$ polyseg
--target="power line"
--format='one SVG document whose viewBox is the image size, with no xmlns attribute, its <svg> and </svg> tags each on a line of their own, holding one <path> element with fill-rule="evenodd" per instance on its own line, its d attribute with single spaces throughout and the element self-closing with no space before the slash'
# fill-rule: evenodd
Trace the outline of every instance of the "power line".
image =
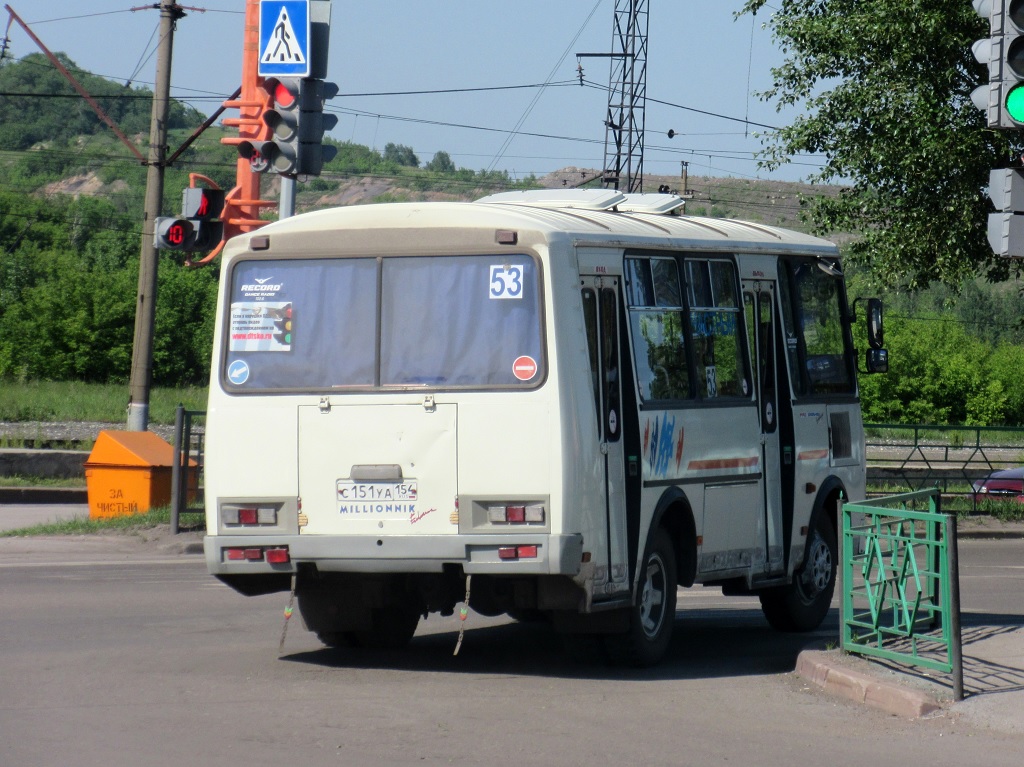
<svg viewBox="0 0 1024 767">
<path fill-rule="evenodd" d="M 102 16 L 126 13 L 132 13 L 131 9 L 118 10 L 71 16 L 42 20 L 37 20 L 29 22 L 30 26 L 64 21 L 98 17 Z"/>
<path fill-rule="evenodd" d="M 645 101 L 647 101 L 683 110 L 697 113 L 713 117 L 724 120 L 736 122 L 746 125 L 757 127 L 761 127 L 772 130 L 780 130 L 777 126 L 773 126 L 719 113 L 699 109 L 654 98 L 648 96 Z M 583 87 L 588 87 L 608 92 L 608 87 L 584 79 L 582 83 Z"/>
<path fill-rule="evenodd" d="M 553 87 L 569 87 L 577 83 L 573 80 L 548 83 L 538 83 L 518 85 L 498 86 L 489 86 L 466 88 L 454 88 L 399 91 L 363 92 L 339 93 L 337 98 L 349 98 L 395 96 L 424 95 L 434 95 L 513 90 Z"/>
<path fill-rule="evenodd" d="M 355 108 L 325 104 L 325 111 L 357 117 L 365 117 L 441 127 L 499 133 L 509 136 L 520 135 L 535 138 L 578 142 L 584 144 L 603 145 L 603 140 L 519 131 L 513 129 L 482 126 L 372 112 Z M 381 96 L 438 95 L 552 87 L 568 87 L 578 85 L 577 81 L 557 81 L 548 85 L 536 83 L 517 85 L 432 89 L 409 91 L 388 91 L 339 94 L 349 98 Z M 656 146 L 648 149 L 677 154 L 699 155 L 752 162 L 759 162 L 752 151 L 749 158 L 736 155 L 746 154 L 740 150 L 710 150 L 682 147 Z M 648 97 L 648 101 L 745 125 L 779 130 L 774 126 Z M 191 107 L 194 102 L 222 102 L 225 95 L 203 90 L 175 87 L 176 92 L 187 91 L 194 95 L 175 98 Z M 0 96 L 48 98 L 77 98 L 72 94 L 39 94 L 15 92 L 2 92 Z M 151 99 L 151 94 L 127 94 L 123 93 L 97 97 L 105 99 Z M 789 159 L 788 165 L 821 168 L 821 164 Z M 587 87 L 607 92 L 609 88 L 586 80 Z M 709 169 L 730 173 L 736 172 L 708 165 Z M 109 79 L 110 75 L 93 75 Z M 21 61 L 25 63 L 40 66 L 45 65 Z M 705 135 L 723 135 L 718 132 Z M 81 73 L 92 74 L 79 69 Z"/>
<path fill-rule="evenodd" d="M 536 94 L 511 131 L 507 136 L 486 170 L 492 170 L 508 148 L 520 129 L 535 107 L 544 91 L 542 87 Z M 545 85 L 551 82 L 563 62 L 593 16 L 600 5 L 600 0 L 598 0 L 589 14 L 549 74 Z"/>
</svg>

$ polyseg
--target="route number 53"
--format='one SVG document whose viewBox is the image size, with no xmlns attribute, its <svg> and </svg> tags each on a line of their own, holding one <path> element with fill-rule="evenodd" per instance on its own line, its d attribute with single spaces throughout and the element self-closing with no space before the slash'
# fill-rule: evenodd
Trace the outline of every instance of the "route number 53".
<svg viewBox="0 0 1024 767">
<path fill-rule="evenodd" d="M 494 299 L 521 299 L 523 294 L 523 271 L 521 266 L 492 265 L 490 269 L 489 298 Z"/>
</svg>

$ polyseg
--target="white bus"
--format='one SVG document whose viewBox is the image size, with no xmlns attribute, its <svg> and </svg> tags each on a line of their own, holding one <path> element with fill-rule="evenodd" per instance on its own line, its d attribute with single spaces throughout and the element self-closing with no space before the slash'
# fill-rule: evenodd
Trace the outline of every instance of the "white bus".
<svg viewBox="0 0 1024 767">
<path fill-rule="evenodd" d="M 484 615 L 543 616 L 565 634 L 597 634 L 613 659 L 636 665 L 656 663 L 667 649 L 675 620 L 677 586 L 714 585 L 734 594 L 758 594 L 768 622 L 782 630 L 812 630 L 828 611 L 836 579 L 836 500 L 865 496 L 865 462 L 849 304 L 833 243 L 760 224 L 677 215 L 683 200 L 671 195 L 626 195 L 610 190 L 504 193 L 472 203 L 405 203 L 345 207 L 295 216 L 233 239 L 224 250 L 207 420 L 205 555 L 210 572 L 246 596 L 294 589 L 306 626 L 328 645 L 401 647 L 430 612 L 450 615 L 469 592 L 470 607 Z M 883 370 L 880 304 L 872 302 L 869 369 Z"/>
</svg>

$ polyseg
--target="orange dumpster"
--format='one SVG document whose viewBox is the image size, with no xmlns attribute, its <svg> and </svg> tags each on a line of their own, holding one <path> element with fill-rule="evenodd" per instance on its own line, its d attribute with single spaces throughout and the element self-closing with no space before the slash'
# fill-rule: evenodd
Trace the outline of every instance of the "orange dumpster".
<svg viewBox="0 0 1024 767">
<path fill-rule="evenodd" d="M 85 464 L 90 520 L 144 513 L 153 507 L 170 505 L 172 468 L 174 461 L 174 447 L 153 432 L 101 431 Z M 196 462 L 189 460 L 189 475 L 195 472 Z"/>
</svg>

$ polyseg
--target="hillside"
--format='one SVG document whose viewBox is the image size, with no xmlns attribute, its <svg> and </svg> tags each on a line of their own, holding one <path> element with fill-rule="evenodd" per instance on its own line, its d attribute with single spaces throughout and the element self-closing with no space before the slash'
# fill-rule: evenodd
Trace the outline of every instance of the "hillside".
<svg viewBox="0 0 1024 767">
<path fill-rule="evenodd" d="M 18 61 L 0 61 L 0 86 L 13 94 L 0 102 L 0 131 L 6 139 L 0 146 L 0 189 L 39 196 L 66 195 L 106 200 L 118 210 L 140 221 L 145 183 L 145 168 L 74 93 L 68 83 L 37 53 Z M 596 169 L 567 166 L 542 177 L 513 178 L 503 171 L 475 171 L 456 167 L 445 151 L 422 161 L 411 147 L 386 143 L 383 150 L 345 142 L 334 142 L 339 154 L 327 163 L 320 177 L 299 180 L 296 202 L 298 212 L 332 206 L 407 200 L 468 200 L 511 189 L 572 187 L 596 175 Z M 679 177 L 649 176 L 643 180 L 646 191 L 665 186 L 687 197 L 687 213 L 717 217 L 732 217 L 797 229 L 807 228 L 800 216 L 800 197 L 836 193 L 835 187 L 814 187 L 803 184 L 732 178 L 691 177 L 683 190 Z M 227 189 L 234 185 L 236 158 L 234 148 L 219 143 L 222 138 L 238 134 L 216 125 L 205 133 L 166 170 L 163 214 L 175 214 L 189 173 L 201 173 Z M 142 153 L 147 152 L 150 91 L 133 89 L 80 70 L 73 61 L 62 54 L 62 62 L 82 81 Z M 176 101 L 171 110 L 168 145 L 171 154 L 186 141 L 204 116 Z M 263 178 L 263 198 L 276 199 L 280 179 L 272 174 Z M 66 98 L 54 99 L 53 94 L 70 97 L 79 107 L 69 112 Z"/>
<path fill-rule="evenodd" d="M 808 227 L 801 217 L 800 198 L 837 192 L 834 188 L 794 183 L 720 177 L 690 176 L 685 213 L 692 215 L 741 219 L 804 231 Z M 373 175 L 325 173 L 317 179 L 299 181 L 298 190 L 298 212 L 329 207 L 389 201 L 438 200 L 471 200 L 505 189 L 501 184 L 464 184 L 457 186 L 440 181 L 425 187 L 413 177 Z M 126 179 L 115 179 L 106 184 L 95 170 L 68 176 L 41 186 L 40 191 L 43 195 L 62 194 L 101 197 L 124 194 L 130 188 Z M 567 187 L 563 180 L 580 176 L 580 169 L 568 166 L 536 179 L 531 186 L 555 189 Z M 669 185 L 673 193 L 682 193 L 677 178 L 653 176 L 645 180 L 645 190 L 657 189 L 662 184 Z M 275 200 L 279 192 L 279 177 L 271 175 L 264 179 L 263 196 Z M 180 192 L 168 186 L 166 197 L 172 204 Z M 595 171 L 588 169 L 584 172 L 592 175 Z"/>
</svg>

